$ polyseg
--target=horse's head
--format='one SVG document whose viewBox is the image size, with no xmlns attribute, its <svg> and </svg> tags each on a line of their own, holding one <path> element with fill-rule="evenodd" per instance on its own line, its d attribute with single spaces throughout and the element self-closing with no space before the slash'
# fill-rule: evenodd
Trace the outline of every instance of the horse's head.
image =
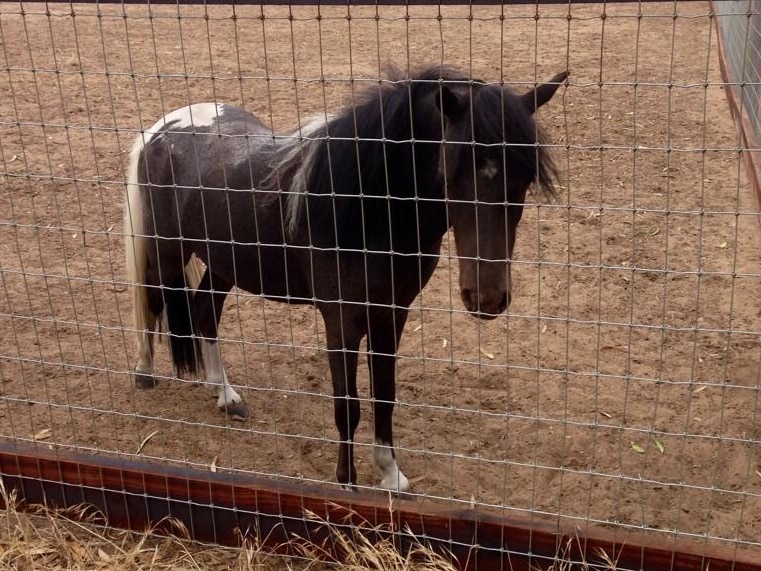
<svg viewBox="0 0 761 571">
<path fill-rule="evenodd" d="M 459 261 L 461 298 L 468 311 L 482 319 L 492 319 L 505 310 L 511 301 L 510 261 L 528 187 L 535 182 L 538 196 L 554 194 L 555 169 L 533 115 L 538 107 L 549 101 L 568 74 L 564 72 L 519 97 L 507 88 L 475 82 L 463 83 L 443 83 L 437 100 L 443 121 L 444 140 L 439 173 L 444 177 L 449 219 L 453 228 Z"/>
</svg>

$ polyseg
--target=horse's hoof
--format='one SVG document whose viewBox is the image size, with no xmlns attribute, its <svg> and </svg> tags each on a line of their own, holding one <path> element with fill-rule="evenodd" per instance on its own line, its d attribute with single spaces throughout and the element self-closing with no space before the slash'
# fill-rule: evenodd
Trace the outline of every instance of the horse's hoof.
<svg viewBox="0 0 761 571">
<path fill-rule="evenodd" d="M 153 375 L 135 372 L 134 375 L 134 381 L 137 388 L 144 389 L 151 389 L 156 387 L 158 383 L 157 379 Z"/>
<path fill-rule="evenodd" d="M 358 492 L 358 490 L 355 484 L 347 483 L 349 484 L 341 484 L 341 488 L 345 491 L 354 493 Z"/>
<path fill-rule="evenodd" d="M 231 420 L 240 421 L 245 421 L 249 416 L 249 411 L 247 406 L 244 401 L 239 401 L 231 404 L 220 406 L 220 411 L 226 414 Z"/>
<path fill-rule="evenodd" d="M 387 475 L 383 478 L 380 484 L 380 488 L 388 492 L 396 494 L 404 494 L 411 491 L 411 485 L 409 481 L 402 472 L 397 470 L 395 473 Z"/>
</svg>

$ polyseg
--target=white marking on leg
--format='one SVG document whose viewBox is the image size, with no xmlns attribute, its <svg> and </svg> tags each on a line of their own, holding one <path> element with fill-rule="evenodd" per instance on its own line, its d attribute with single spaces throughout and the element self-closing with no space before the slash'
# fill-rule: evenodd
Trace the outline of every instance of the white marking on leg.
<svg viewBox="0 0 761 571">
<path fill-rule="evenodd" d="M 205 384 L 216 387 L 218 392 L 218 399 L 217 404 L 219 408 L 224 409 L 243 400 L 234 389 L 229 385 L 227 377 L 222 364 L 221 353 L 218 342 L 215 341 L 203 340 L 201 344 L 205 373 Z"/>
<path fill-rule="evenodd" d="M 138 339 L 138 362 L 135 368 L 136 373 L 151 375 L 153 374 L 153 358 L 151 348 L 151 341 L 149 337 L 153 333 L 146 331 L 139 331 L 137 335 Z"/>
<path fill-rule="evenodd" d="M 154 135 L 159 132 L 168 124 L 177 121 L 170 128 L 170 130 L 180 130 L 190 128 L 208 127 L 212 125 L 223 115 L 225 106 L 224 104 L 210 103 L 199 103 L 184 107 L 173 111 L 161 118 L 150 128 L 146 130 L 145 143 L 151 140 Z"/>
<path fill-rule="evenodd" d="M 382 478 L 380 485 L 381 488 L 397 492 L 404 492 L 409 491 L 410 487 L 409 481 L 399 468 L 393 454 L 393 449 L 387 442 L 376 441 L 373 450 L 373 457 L 375 465 L 381 470 Z"/>
</svg>

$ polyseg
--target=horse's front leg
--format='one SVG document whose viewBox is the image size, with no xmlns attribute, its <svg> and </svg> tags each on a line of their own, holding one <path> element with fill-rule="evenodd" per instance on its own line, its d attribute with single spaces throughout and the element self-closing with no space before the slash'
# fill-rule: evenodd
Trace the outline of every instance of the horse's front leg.
<svg viewBox="0 0 761 571">
<path fill-rule="evenodd" d="M 196 332 L 201 338 L 199 342 L 205 377 L 204 382 L 217 388 L 218 397 L 217 404 L 220 410 L 235 419 L 246 419 L 249 414 L 248 408 L 240 395 L 230 386 L 222 361 L 218 340 L 218 327 L 225 300 L 233 284 L 211 273 L 207 269 L 193 297 L 194 312 Z"/>
<path fill-rule="evenodd" d="M 374 462 L 381 472 L 382 478 L 380 487 L 396 492 L 407 492 L 410 488 L 409 481 L 397 465 L 393 442 L 393 412 L 396 398 L 395 383 L 395 361 L 399 342 L 408 314 L 407 310 L 398 309 L 393 312 L 384 312 L 380 315 L 371 317 L 368 339 L 369 352 L 368 363 L 370 371 L 372 397 L 373 401 L 375 439 L 373 453 Z"/>
<path fill-rule="evenodd" d="M 322 311 L 325 318 L 329 362 L 334 394 L 334 417 L 340 440 L 336 474 L 337 481 L 349 490 L 354 490 L 357 480 L 357 474 L 354 462 L 353 447 L 353 440 L 360 417 L 360 410 L 356 381 L 359 345 L 362 334 L 353 327 L 344 323 L 339 315 L 331 316 L 332 312 L 339 313 L 339 309 L 335 308 L 328 312 Z"/>
</svg>

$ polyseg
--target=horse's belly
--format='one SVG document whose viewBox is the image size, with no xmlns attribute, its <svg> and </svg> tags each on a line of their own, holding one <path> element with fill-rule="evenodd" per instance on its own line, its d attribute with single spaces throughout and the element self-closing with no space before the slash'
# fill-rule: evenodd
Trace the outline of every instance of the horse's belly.
<svg viewBox="0 0 761 571">
<path fill-rule="evenodd" d="M 197 252 L 213 273 L 222 277 L 244 290 L 254 294 L 261 295 L 273 300 L 295 303 L 305 303 L 311 299 L 311 293 L 292 259 L 293 253 L 288 251 L 281 245 L 266 245 L 251 243 L 230 242 L 210 244 L 206 252 Z"/>
<path fill-rule="evenodd" d="M 355 252 L 341 252 L 337 257 L 335 252 L 322 251 L 313 253 L 312 263 L 303 262 L 314 270 L 311 280 L 314 284 L 316 298 L 323 301 L 334 301 L 340 299 L 346 302 L 363 304 L 367 302 L 376 307 L 408 307 L 430 278 L 438 262 L 438 251 L 434 251 L 420 259 L 416 256 L 403 256 L 388 254 L 366 254 Z"/>
</svg>

